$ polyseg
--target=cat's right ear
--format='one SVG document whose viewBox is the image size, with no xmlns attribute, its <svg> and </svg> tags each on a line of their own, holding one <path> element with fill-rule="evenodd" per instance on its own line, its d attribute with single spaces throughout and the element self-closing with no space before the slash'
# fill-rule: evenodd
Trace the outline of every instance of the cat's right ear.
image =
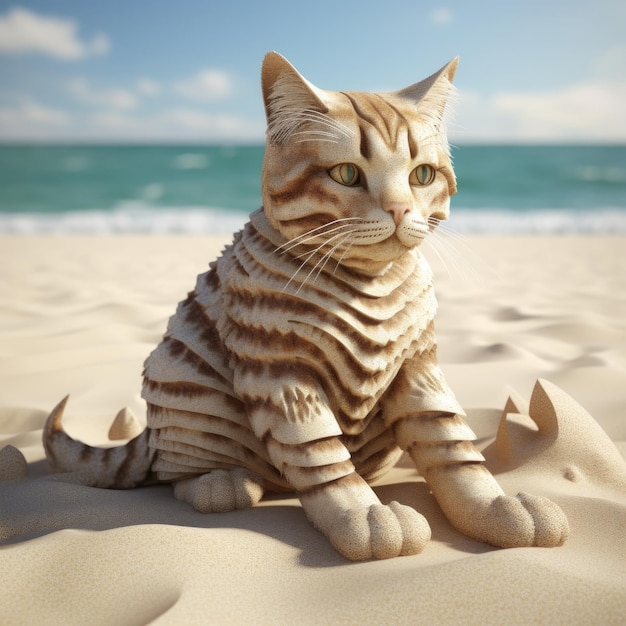
<svg viewBox="0 0 626 626">
<path fill-rule="evenodd" d="M 459 62 L 459 57 L 456 57 L 436 72 L 427 78 L 404 89 L 393 93 L 397 96 L 415 103 L 423 117 L 437 127 L 444 121 L 444 117 L 450 96 L 454 94 L 455 90 L 452 84 Z"/>
<path fill-rule="evenodd" d="M 316 87 L 302 76 L 285 58 L 276 52 L 268 52 L 264 59 L 262 69 L 262 90 L 267 121 L 267 136 L 270 143 L 281 144 L 286 143 L 295 130 L 309 118 L 305 117 L 312 112 L 327 113 L 329 109 L 324 102 L 323 91 Z"/>
</svg>

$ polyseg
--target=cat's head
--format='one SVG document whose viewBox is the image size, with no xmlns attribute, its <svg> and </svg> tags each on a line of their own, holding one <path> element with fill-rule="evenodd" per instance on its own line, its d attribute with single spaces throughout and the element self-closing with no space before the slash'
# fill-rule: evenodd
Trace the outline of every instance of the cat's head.
<svg viewBox="0 0 626 626">
<path fill-rule="evenodd" d="M 300 255 L 317 250 L 314 254 L 357 269 L 378 271 L 420 244 L 437 223 L 449 217 L 449 197 L 457 191 L 443 120 L 458 59 L 452 61 L 427 79 L 399 91 L 384 94 L 328 91 L 315 87 L 279 54 L 270 51 L 265 58 L 262 71 L 262 86 L 268 125 L 262 189 L 264 211 L 271 224 L 287 240 L 299 244 L 291 249 Z"/>
</svg>

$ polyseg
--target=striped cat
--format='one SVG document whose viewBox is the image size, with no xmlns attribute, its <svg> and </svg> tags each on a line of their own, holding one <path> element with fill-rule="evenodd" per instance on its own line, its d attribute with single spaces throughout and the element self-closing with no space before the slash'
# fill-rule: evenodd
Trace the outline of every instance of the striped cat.
<svg viewBox="0 0 626 626">
<path fill-rule="evenodd" d="M 383 506 L 369 484 L 393 466 L 406 449 L 452 524 L 468 536 L 499 546 L 550 546 L 562 544 L 569 529 L 561 509 L 546 499 L 522 494 L 508 498 L 482 464 L 483 458 L 471 442 L 474 437 L 437 364 L 434 325 L 436 306 L 431 272 L 418 247 L 449 213 L 449 198 L 457 189 L 443 126 L 443 117 L 457 63 L 456 59 L 430 77 L 401 91 L 384 94 L 324 91 L 307 82 L 280 54 L 269 53 L 263 63 L 262 86 L 268 124 L 262 185 L 263 205 L 197 283 L 170 321 L 165 337 L 145 363 L 143 394 L 148 406 L 146 430 L 123 447 L 94 449 L 70 438 L 62 429 L 63 401 L 52 413 L 43 432 L 47 455 L 59 469 L 76 472 L 83 484 L 124 489 L 155 481 L 172 482 L 175 496 L 203 512 L 227 511 L 256 505 L 265 492 L 296 492 L 309 519 L 347 559 L 385 558 L 419 553 L 430 537 L 429 524 L 417 511 L 395 502 Z"/>
</svg>

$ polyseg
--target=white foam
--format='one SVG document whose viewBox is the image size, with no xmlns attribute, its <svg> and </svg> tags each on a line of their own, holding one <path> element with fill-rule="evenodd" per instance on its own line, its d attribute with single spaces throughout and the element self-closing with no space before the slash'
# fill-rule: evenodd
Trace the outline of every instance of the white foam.
<svg viewBox="0 0 626 626">
<path fill-rule="evenodd" d="M 200 207 L 168 207 L 152 208 L 140 203 L 125 203 L 110 211 L 77 211 L 58 213 L 0 214 L 0 233 L 11 234 L 169 234 L 229 234 L 240 229 L 248 219 L 248 214 L 242 211 Z M 462 233 L 490 233 L 563 234 L 567 233 L 626 234 L 626 211 L 618 209 L 607 209 L 583 211 L 549 209 L 542 211 L 521 212 L 498 210 L 484 210 L 453 208 L 451 218 L 447 225 L 450 229 Z"/>
<path fill-rule="evenodd" d="M 37 213 L 23 214 L 0 214 L 0 233 L 17 234 L 160 234 L 228 234 L 238 230 L 244 225 L 248 218 L 247 213 L 199 207 L 174 207 L 154 209 L 141 206 L 124 205 L 111 211 L 76 211 L 52 214 Z"/>
<path fill-rule="evenodd" d="M 185 153 L 181 153 L 174 158 L 173 164 L 175 169 L 184 170 L 201 170 L 206 169 L 211 165 L 211 160 L 209 156 L 202 153 L 189 152 Z"/>
<path fill-rule="evenodd" d="M 626 211 L 612 208 L 600 209 L 592 209 L 587 211 L 559 209 L 551 209 L 527 211 L 521 211 L 462 209 L 457 208 L 452 210 L 452 215 L 447 225 L 453 230 L 463 233 L 484 233 L 505 234 L 509 233 L 532 234 L 626 234 Z"/>
</svg>

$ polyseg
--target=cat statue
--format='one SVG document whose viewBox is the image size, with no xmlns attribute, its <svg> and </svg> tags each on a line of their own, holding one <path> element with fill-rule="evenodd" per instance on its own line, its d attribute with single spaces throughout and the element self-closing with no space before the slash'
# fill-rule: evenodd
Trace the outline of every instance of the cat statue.
<svg viewBox="0 0 626 626">
<path fill-rule="evenodd" d="M 262 89 L 267 119 L 267 140 L 262 175 L 262 205 L 178 306 L 162 341 L 145 362 L 143 395 L 147 403 L 147 428 L 125 445 L 106 449 L 90 447 L 69 437 L 61 425 L 66 398 L 49 416 L 42 436 L 48 458 L 60 471 L 74 472 L 81 483 L 102 488 L 128 488 L 156 482 L 172 482 L 175 497 L 208 514 L 255 506 L 265 492 L 296 492 L 309 521 L 349 560 L 419 554 L 431 536 L 427 520 L 414 509 L 397 503 L 382 504 L 369 484 L 383 474 L 407 451 L 450 522 L 463 534 L 496 546 L 561 546 L 568 534 L 568 520 L 554 502 L 530 495 L 507 496 L 486 468 L 458 403 L 438 367 L 434 329 L 436 306 L 432 273 L 419 247 L 449 212 L 450 197 L 457 189 L 443 122 L 458 59 L 419 83 L 392 93 L 333 92 L 316 88 L 279 54 L 270 51 L 262 64 Z"/>
</svg>

